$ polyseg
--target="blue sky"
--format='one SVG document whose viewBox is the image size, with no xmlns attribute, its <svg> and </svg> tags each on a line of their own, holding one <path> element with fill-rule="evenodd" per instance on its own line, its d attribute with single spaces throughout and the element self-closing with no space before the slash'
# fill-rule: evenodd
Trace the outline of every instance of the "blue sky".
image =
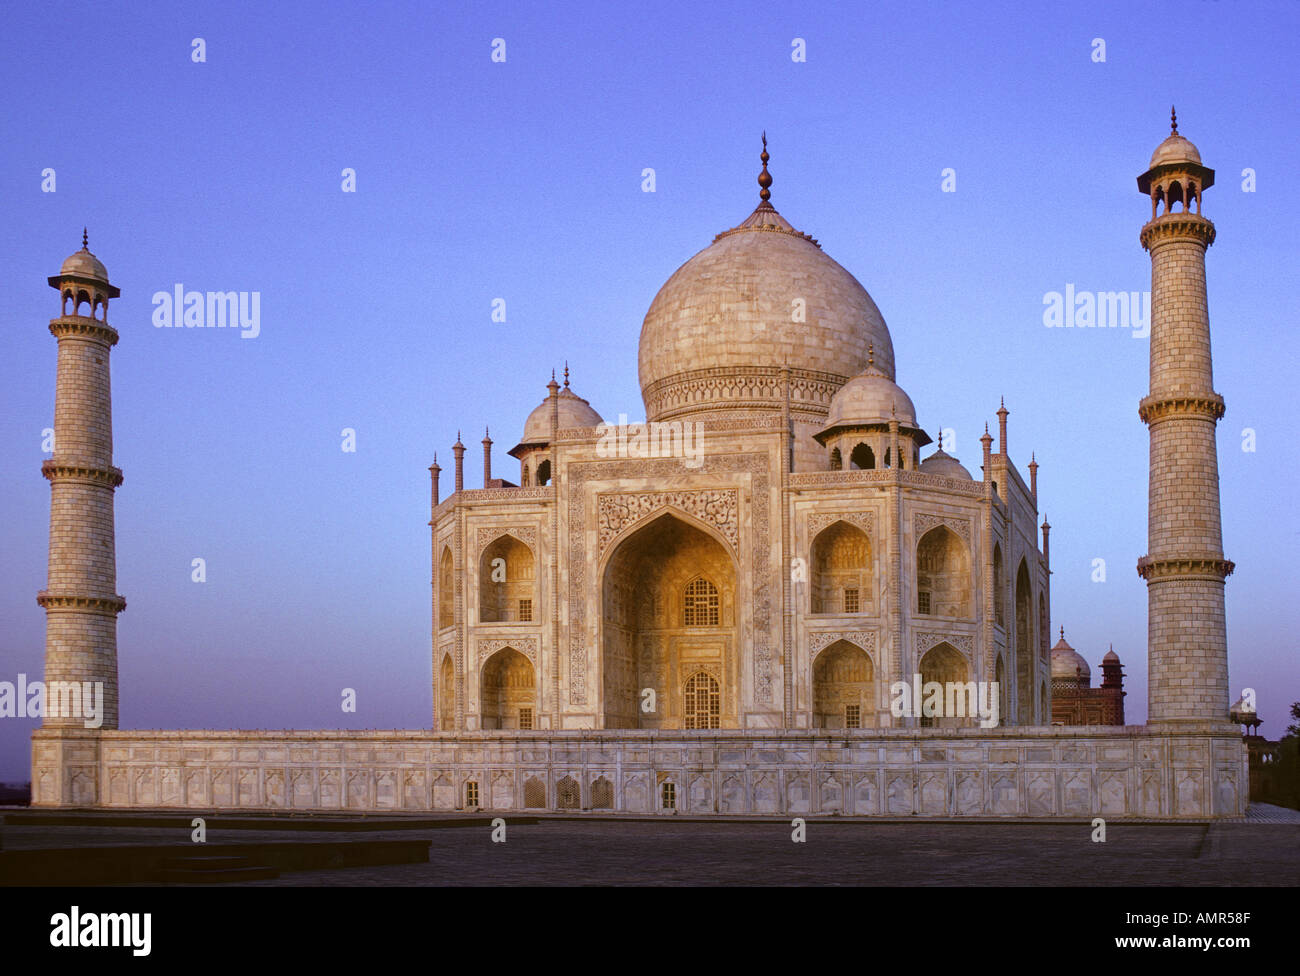
<svg viewBox="0 0 1300 976">
<path fill-rule="evenodd" d="M 1150 264 L 1136 237 L 1150 210 L 1134 181 L 1167 131 L 1169 105 L 1218 177 L 1203 207 L 1220 234 L 1207 259 L 1217 388 L 1229 405 L 1218 435 L 1226 553 L 1238 566 L 1227 587 L 1232 688 L 1257 687 L 1265 733 L 1277 737 L 1300 690 L 1294 569 L 1295 317 L 1300 247 L 1289 194 L 1298 146 L 1293 41 L 1300 31 L 1296 4 L 1188 2 L 1147 4 L 571 4 L 64 4 L 10 8 L 0 46 L 0 263 L 4 276 L 0 493 L 0 680 L 42 672 L 48 505 L 40 432 L 52 424 L 57 296 L 45 283 L 89 226 L 91 246 L 123 293 L 109 315 L 122 337 L 113 354 L 116 461 L 127 477 L 116 498 L 123 727 L 416 728 L 430 724 L 428 464 L 464 431 L 470 487 L 478 486 L 482 429 L 492 427 L 498 473 L 554 367 L 570 362 L 574 388 L 607 418 L 643 416 L 636 369 L 637 333 L 649 302 L 674 269 L 755 206 L 759 131 L 768 130 L 775 206 L 864 283 L 892 330 L 899 376 L 927 428 L 953 427 L 956 455 L 978 472 L 980 432 L 1006 396 L 1012 456 L 1022 468 L 1037 451 L 1041 506 L 1052 524 L 1052 621 L 1095 666 L 1111 642 L 1127 666 L 1130 720 L 1145 719 L 1145 587 L 1132 568 L 1146 548 L 1146 431 L 1135 410 L 1147 387 L 1148 344 L 1125 330 L 1046 330 L 1042 296 L 1054 290 L 1147 290 Z M 261 292 L 261 335 L 151 327 L 151 295 L 175 287 Z M 0 780 L 26 778 L 31 721 L 0 722 Z M 340 713 L 340 688 L 358 689 L 358 713 Z M 207 560 L 207 583 L 190 582 L 192 558 Z M 357 430 L 357 452 L 340 451 L 341 428 Z M 357 193 L 341 193 L 342 169 L 355 169 Z M 956 170 L 956 193 L 940 192 L 943 169 Z M 506 298 L 507 322 L 490 321 L 496 297 Z M 807 62 L 791 60 L 793 38 L 805 39 Z M 644 168 L 656 170 L 656 192 L 641 192 Z M 191 61 L 193 38 L 205 40 L 206 63 Z M 504 64 L 489 57 L 496 37 L 507 42 Z M 56 192 L 41 192 L 44 169 L 56 171 Z M 1106 559 L 1106 582 L 1091 581 L 1096 558 Z M 1245 427 L 1256 431 L 1256 451 L 1241 450 Z"/>
</svg>

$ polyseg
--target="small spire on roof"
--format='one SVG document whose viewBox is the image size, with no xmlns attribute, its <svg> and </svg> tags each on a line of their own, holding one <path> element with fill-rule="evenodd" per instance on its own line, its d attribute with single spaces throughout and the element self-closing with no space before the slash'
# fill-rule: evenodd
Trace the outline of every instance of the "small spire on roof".
<svg viewBox="0 0 1300 976">
<path fill-rule="evenodd" d="M 88 235 L 87 228 L 83 226 L 83 243 L 82 250 L 88 251 Z"/>
<path fill-rule="evenodd" d="M 869 358 L 868 366 L 870 367 L 874 366 L 874 342 L 869 342 L 868 358 Z"/>
<path fill-rule="evenodd" d="M 564 385 L 565 389 L 568 389 L 570 384 L 569 379 L 569 367 L 566 359 L 564 370 Z"/>
<path fill-rule="evenodd" d="M 767 165 L 770 158 L 767 150 L 765 129 L 762 134 L 763 150 L 759 157 L 762 163 L 762 170 L 757 180 L 761 188 L 760 195 L 762 203 L 770 206 L 769 202 L 771 194 L 770 190 L 773 180 L 768 170 Z"/>
<path fill-rule="evenodd" d="M 1171 105 L 1171 134 L 1177 134 L 1178 131 L 1177 126 L 1176 111 L 1175 107 Z"/>
</svg>

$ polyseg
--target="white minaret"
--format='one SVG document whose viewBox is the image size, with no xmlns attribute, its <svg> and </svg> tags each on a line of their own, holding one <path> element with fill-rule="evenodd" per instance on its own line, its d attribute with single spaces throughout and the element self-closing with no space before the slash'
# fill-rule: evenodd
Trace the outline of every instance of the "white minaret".
<svg viewBox="0 0 1300 976">
<path fill-rule="evenodd" d="M 1152 218 L 1141 230 L 1140 242 L 1150 252 L 1152 275 L 1150 350 L 1150 394 L 1140 402 L 1139 415 L 1149 428 L 1149 549 L 1137 566 L 1148 587 L 1149 724 L 1188 723 L 1227 723 L 1229 706 L 1224 581 L 1234 568 L 1222 552 L 1216 426 L 1225 409 L 1224 399 L 1214 392 L 1204 254 L 1216 237 L 1213 223 L 1201 215 L 1202 192 L 1214 184 L 1214 171 L 1203 166 L 1197 148 L 1178 133 L 1174 115 L 1171 134 L 1156 149 L 1147 172 L 1138 177 L 1139 190 L 1151 198 Z"/>
<path fill-rule="evenodd" d="M 109 352 L 120 337 L 107 322 L 108 299 L 120 297 L 120 290 L 109 283 L 105 266 L 89 251 L 84 233 L 82 249 L 65 260 L 59 273 L 47 280 L 61 294 L 61 313 L 48 327 L 58 341 L 53 457 L 42 464 L 42 473 L 51 483 L 51 502 L 48 587 L 37 596 L 47 615 L 45 667 L 47 710 L 43 728 L 86 727 L 85 707 L 80 715 L 53 714 L 51 684 L 57 682 L 102 683 L 103 699 L 102 729 L 118 728 L 118 696 L 116 618 L 126 603 L 116 592 L 114 524 L 114 490 L 123 481 L 121 471 L 113 466 Z"/>
</svg>

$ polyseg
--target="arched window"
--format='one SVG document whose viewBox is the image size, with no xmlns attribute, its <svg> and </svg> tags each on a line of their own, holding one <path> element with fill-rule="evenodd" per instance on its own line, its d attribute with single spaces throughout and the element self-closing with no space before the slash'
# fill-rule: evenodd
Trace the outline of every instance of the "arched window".
<svg viewBox="0 0 1300 976">
<path fill-rule="evenodd" d="M 580 800 L 580 787 L 577 781 L 570 776 L 566 775 L 557 784 L 557 808 L 562 809 L 579 809 L 581 805 Z"/>
<path fill-rule="evenodd" d="M 850 467 L 854 469 L 866 470 L 875 469 L 875 460 L 874 453 L 870 447 L 864 443 L 860 443 L 853 448 L 850 457 Z"/>
<path fill-rule="evenodd" d="M 971 575 L 967 550 L 961 539 L 946 526 L 940 525 L 932 529 L 923 536 L 917 547 L 917 592 L 916 613 L 923 615 L 937 615 L 953 617 L 969 617 L 971 612 Z"/>
<path fill-rule="evenodd" d="M 521 481 L 521 487 L 529 487 L 530 472 L 528 464 L 525 462 L 522 468 Z"/>
<path fill-rule="evenodd" d="M 715 729 L 720 727 L 720 691 L 718 681 L 705 671 L 698 671 L 686 682 L 683 699 L 684 729 Z"/>
<path fill-rule="evenodd" d="M 830 456 L 830 470 L 837 471 L 842 469 L 842 457 L 839 447 L 832 449 Z"/>
<path fill-rule="evenodd" d="M 613 785 L 611 781 L 602 775 L 591 783 L 591 808 L 596 809 L 613 809 L 614 803 Z"/>
<path fill-rule="evenodd" d="M 549 482 L 551 478 L 551 464 L 549 459 L 541 462 L 538 466 L 536 472 L 536 480 L 537 486 L 546 486 Z"/>
<path fill-rule="evenodd" d="M 717 588 L 704 577 L 696 577 L 686 585 L 683 597 L 683 624 L 688 627 L 699 626 L 718 626 L 720 622 L 720 602 Z"/>
<path fill-rule="evenodd" d="M 452 626 L 454 622 L 454 593 L 453 562 L 450 548 L 445 547 L 439 562 L 438 578 L 439 594 L 438 604 L 439 618 L 439 629 Z"/>
</svg>

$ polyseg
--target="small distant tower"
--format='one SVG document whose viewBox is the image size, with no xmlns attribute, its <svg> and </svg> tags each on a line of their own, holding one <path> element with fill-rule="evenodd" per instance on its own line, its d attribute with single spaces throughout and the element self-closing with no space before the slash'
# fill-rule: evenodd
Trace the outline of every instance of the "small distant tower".
<svg viewBox="0 0 1300 976">
<path fill-rule="evenodd" d="M 107 304 L 121 292 L 109 282 L 105 267 L 89 250 L 84 232 L 82 248 L 64 261 L 59 273 L 47 280 L 61 295 L 61 313 L 48 327 L 58 341 L 53 457 L 42 464 L 42 475 L 51 482 L 51 502 L 48 586 L 36 599 L 47 615 L 45 675 L 47 690 L 52 682 L 103 682 L 104 710 L 100 729 L 118 728 L 118 689 L 116 619 L 126 602 L 116 591 L 114 519 L 114 492 L 123 480 L 122 472 L 112 464 L 112 425 L 109 357 L 120 336 L 107 322 Z M 85 716 L 51 715 L 48 708 L 42 727 L 85 727 Z"/>
<path fill-rule="evenodd" d="M 1224 582 L 1235 566 L 1222 553 L 1219 488 L 1215 432 L 1226 405 L 1213 388 L 1204 254 L 1216 237 L 1213 223 L 1201 215 L 1202 193 L 1214 183 L 1214 171 L 1203 166 L 1198 149 L 1177 131 L 1176 115 L 1171 118 L 1172 133 L 1157 147 L 1147 172 L 1138 177 L 1138 189 L 1151 198 L 1152 216 L 1139 237 L 1152 262 L 1152 297 L 1150 335 L 1150 394 L 1140 402 L 1139 415 L 1149 428 L 1149 550 L 1138 562 L 1138 571 L 1148 584 L 1149 724 L 1184 723 L 1227 723 L 1229 706 Z"/>
</svg>

